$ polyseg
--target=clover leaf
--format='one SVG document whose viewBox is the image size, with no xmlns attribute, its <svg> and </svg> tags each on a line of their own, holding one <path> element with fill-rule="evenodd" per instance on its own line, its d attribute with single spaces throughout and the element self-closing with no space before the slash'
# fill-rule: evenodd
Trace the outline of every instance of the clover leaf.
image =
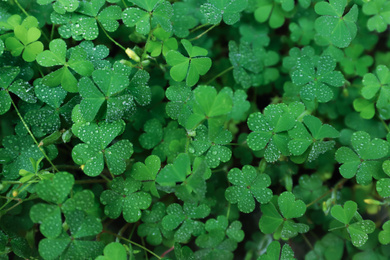
<svg viewBox="0 0 390 260">
<path fill-rule="evenodd" d="M 169 238 L 173 237 L 173 232 L 167 230 L 163 227 L 161 222 L 162 218 L 166 215 L 166 209 L 165 205 L 161 202 L 156 202 L 153 206 L 151 210 L 144 210 L 141 220 L 144 222 L 138 226 L 137 233 L 140 237 L 146 237 L 146 241 L 150 244 L 155 246 L 162 244 L 163 238 Z"/>
<path fill-rule="evenodd" d="M 285 17 L 289 15 L 283 9 L 280 3 L 280 1 L 264 0 L 259 0 L 257 3 L 257 8 L 254 13 L 255 18 L 257 22 L 263 23 L 269 20 L 268 22 L 270 27 L 274 29 L 277 28 L 281 27 L 284 23 L 285 21 Z"/>
<path fill-rule="evenodd" d="M 373 16 L 369 18 L 367 22 L 367 28 L 371 31 L 376 31 L 379 33 L 384 32 L 387 28 L 387 27 L 390 23 L 390 3 L 384 0 L 375 0 L 373 1 L 365 2 L 362 8 L 363 13 L 367 15 Z"/>
<path fill-rule="evenodd" d="M 380 243 L 384 245 L 386 245 L 390 243 L 390 221 L 388 221 L 384 223 L 382 227 L 383 229 L 383 230 L 379 232 L 378 238 Z"/>
<path fill-rule="evenodd" d="M 208 23 L 213 24 L 219 24 L 223 20 L 226 24 L 230 25 L 234 24 L 239 21 L 240 17 L 240 13 L 245 9 L 248 3 L 247 0 L 224 0 L 220 1 L 216 0 L 208 0 L 207 3 L 201 5 L 200 10 L 204 15 Z"/>
<path fill-rule="evenodd" d="M 324 259 L 342 259 L 342 258 L 344 251 L 344 241 L 338 236 L 332 233 L 327 233 L 321 240 L 317 240 L 316 245 L 315 243 L 314 249 L 306 254 L 305 259 L 310 260 L 315 260 L 321 257 Z"/>
<path fill-rule="evenodd" d="M 287 259 L 292 260 L 297 258 L 294 258 L 294 253 L 290 246 L 288 244 L 284 244 L 282 248 L 281 247 L 280 243 L 277 241 L 273 241 L 268 245 L 266 253 L 258 257 L 258 260 L 272 260 Z"/>
<path fill-rule="evenodd" d="M 67 62 L 66 59 L 67 46 L 64 40 L 60 39 L 55 39 L 50 42 L 49 47 L 50 50 L 46 50 L 41 53 L 37 56 L 37 62 L 42 66 L 47 67 L 58 66 L 58 65 L 63 67 L 45 76 L 42 83 L 48 86 L 52 87 L 56 87 L 61 84 L 62 87 L 69 92 L 78 92 L 77 84 L 77 80 L 69 69 L 70 68 L 79 74 L 83 76 L 90 76 L 94 68 L 91 62 L 85 60 L 88 54 L 81 48 L 75 49 L 71 52 L 70 57 Z"/>
<path fill-rule="evenodd" d="M 81 165 L 84 172 L 89 176 L 98 176 L 103 170 L 105 161 L 111 173 L 118 175 L 124 172 L 126 168 L 126 161 L 133 153 L 133 146 L 128 140 L 124 139 L 117 142 L 107 148 L 107 147 L 113 140 L 117 136 L 123 131 L 124 122 L 120 120 L 110 123 L 106 122 L 96 123 L 86 123 L 74 124 L 72 128 L 73 133 L 84 142 L 75 146 L 72 151 L 72 158 L 77 164 Z"/>
<path fill-rule="evenodd" d="M 131 175 L 134 179 L 139 181 L 143 181 L 144 190 L 149 191 L 152 195 L 156 197 L 160 197 L 155 184 L 156 176 L 159 171 L 161 167 L 161 162 L 158 156 L 154 155 L 149 155 L 145 160 L 145 164 L 141 162 L 136 162 L 133 166 L 131 173 Z"/>
<path fill-rule="evenodd" d="M 345 54 L 345 58 L 341 59 L 340 64 L 344 72 L 349 75 L 356 75 L 363 76 L 368 72 L 368 68 L 372 65 L 374 61 L 372 57 L 368 55 L 360 56 L 364 53 L 364 49 L 363 45 L 357 44 L 354 45 L 351 45 L 344 50 Z"/>
<path fill-rule="evenodd" d="M 127 252 L 125 248 L 121 243 L 115 242 L 111 242 L 110 244 L 106 245 L 103 251 L 104 252 L 104 256 L 99 256 L 94 260 L 126 260 L 128 259 L 127 254 Z"/>
<path fill-rule="evenodd" d="M 289 26 L 289 30 L 291 31 L 291 35 L 290 36 L 291 40 L 305 46 L 309 45 L 310 43 L 314 38 L 315 34 L 314 25 L 311 20 L 311 19 L 306 17 L 302 17 L 296 22 L 298 23 L 290 23 Z"/>
<path fill-rule="evenodd" d="M 339 137 L 339 132 L 331 126 L 327 124 L 323 124 L 319 119 L 311 115 L 307 115 L 303 118 L 303 122 L 307 128 L 304 127 L 302 123 L 297 123 L 294 128 L 288 131 L 289 136 L 293 139 L 288 142 L 288 148 L 293 155 L 296 156 L 301 155 L 306 152 L 308 153 L 308 160 L 309 162 L 313 161 L 318 158 L 319 155 L 324 153 L 334 147 L 335 141 L 324 141 L 325 138 L 335 138 Z M 307 130 L 310 130 L 311 135 Z"/>
<path fill-rule="evenodd" d="M 171 66 L 170 73 L 171 77 L 176 81 L 180 82 L 186 79 L 186 83 L 188 86 L 192 86 L 196 84 L 199 80 L 199 76 L 204 75 L 207 73 L 211 66 L 211 59 L 207 57 L 208 52 L 206 49 L 192 45 L 188 40 L 182 39 L 181 42 L 189 56 L 190 57 L 186 57 L 177 51 L 172 50 L 167 53 L 166 58 L 167 63 Z"/>
<path fill-rule="evenodd" d="M 43 5 L 52 4 L 54 11 L 58 12 L 56 13 L 64 14 L 67 12 L 74 12 L 79 6 L 79 1 L 77 0 L 58 0 L 52 1 L 54 0 L 37 0 L 37 2 L 38 4 Z"/>
<path fill-rule="evenodd" d="M 308 101 L 316 99 L 322 103 L 330 101 L 334 95 L 331 87 L 340 87 L 344 85 L 344 78 L 342 73 L 338 71 L 333 71 L 336 67 L 336 61 L 330 56 L 324 55 L 326 56 L 321 56 L 317 62 L 312 58 L 308 56 L 298 57 L 296 69 L 292 72 L 291 76 L 293 83 L 299 86 L 303 86 L 300 91 L 301 98 Z"/>
<path fill-rule="evenodd" d="M 247 140 L 248 146 L 254 151 L 265 149 L 264 157 L 269 162 L 274 162 L 282 155 L 289 156 L 289 152 L 287 145 L 289 138 L 287 134 L 287 131 L 293 128 L 296 122 L 294 116 L 288 111 L 288 107 L 284 104 L 280 104 L 272 105 L 274 104 L 267 106 L 264 110 L 264 114 L 258 112 L 250 115 L 247 122 L 249 129 L 253 131 L 248 135 Z"/>
<path fill-rule="evenodd" d="M 13 28 L 14 32 L 14 36 L 6 38 L 5 43 L 6 48 L 10 50 L 13 56 L 20 56 L 22 53 L 22 58 L 27 62 L 32 62 L 36 60 L 37 55 L 43 51 L 44 47 L 42 42 L 38 41 L 41 35 L 41 31 L 38 27 L 38 22 L 35 17 L 31 17 L 28 24 L 25 22 L 19 25 L 15 25 Z"/>
<path fill-rule="evenodd" d="M 163 130 L 161 122 L 157 119 L 156 118 L 149 120 L 145 123 L 144 128 L 145 133 L 141 134 L 140 138 L 139 136 L 139 141 L 142 147 L 146 149 L 151 149 L 158 145 L 161 141 L 163 137 Z"/>
<path fill-rule="evenodd" d="M 327 191 L 326 187 L 322 185 L 324 184 L 323 183 L 321 179 L 318 175 L 302 175 L 299 179 L 299 185 L 295 186 L 293 192 L 295 196 L 299 199 L 303 200 L 304 202 L 308 204 L 314 201 Z M 320 200 L 315 204 L 318 208 L 319 207 L 322 200 Z"/>
<path fill-rule="evenodd" d="M 383 140 L 375 138 L 371 140 L 370 136 L 367 132 L 359 131 L 352 134 L 351 141 L 354 151 L 347 147 L 342 147 L 338 149 L 335 156 L 337 161 L 342 164 L 339 169 L 341 175 L 345 178 L 349 179 L 355 176 L 358 183 L 362 185 L 367 185 L 372 182 L 372 178 L 378 179 L 381 177 L 382 169 L 382 162 L 377 160 L 386 156 L 389 148 L 388 143 Z"/>
<path fill-rule="evenodd" d="M 390 197 L 390 179 L 388 178 L 381 178 L 376 184 L 376 189 L 379 195 L 384 198 Z"/>
<path fill-rule="evenodd" d="M 101 195 L 100 199 L 103 205 L 105 205 L 104 212 L 108 217 L 115 219 L 119 217 L 122 212 L 124 218 L 127 222 L 132 223 L 137 222 L 141 217 L 141 210 L 147 209 L 150 205 L 152 200 L 150 194 L 142 191 L 139 191 L 142 183 L 130 177 L 124 179 L 121 177 L 116 177 L 113 181 L 109 183 L 110 190 L 104 190 Z"/>
<path fill-rule="evenodd" d="M 315 5 L 315 10 L 317 14 L 321 15 L 315 22 L 315 28 L 318 33 L 323 37 L 327 39 L 334 45 L 339 48 L 343 48 L 347 47 L 356 36 L 357 30 L 356 22 L 358 17 L 358 7 L 355 5 L 350 9 L 348 13 L 344 15 L 344 10 L 348 3 L 348 0 L 329 0 L 329 3 L 324 1 L 320 2 Z"/>
<path fill-rule="evenodd" d="M 357 213 L 357 204 L 352 201 L 348 201 L 344 203 L 344 208 L 340 205 L 336 205 L 332 207 L 331 211 L 331 215 L 340 222 L 344 224 L 350 236 L 353 246 L 360 247 L 364 245 L 368 239 L 368 234 L 372 233 L 375 229 L 375 225 L 373 221 L 360 219 L 356 222 L 351 223 L 352 219 L 354 218 Z"/>
<path fill-rule="evenodd" d="M 295 200 L 295 196 L 290 192 L 286 191 L 279 195 L 278 199 L 279 213 L 272 201 L 271 203 L 261 205 L 261 210 L 263 214 L 259 221 L 259 225 L 260 229 L 263 233 L 268 234 L 275 233 L 274 236 L 279 237 L 286 239 L 294 237 L 299 233 L 306 233 L 310 228 L 305 224 L 295 222 L 290 219 L 301 217 L 306 211 L 306 206 L 304 202 L 300 200 Z"/>
<path fill-rule="evenodd" d="M 125 25 L 129 27 L 135 26 L 138 33 L 143 34 L 148 34 L 153 26 L 155 26 L 155 24 L 159 24 L 165 31 L 169 32 L 173 29 L 170 20 L 173 15 L 173 10 L 172 6 L 168 1 L 162 0 L 131 0 L 137 7 L 131 7 L 124 10 L 122 14 L 122 19 Z"/>
<path fill-rule="evenodd" d="M 233 204 L 238 203 L 238 207 L 240 211 L 245 213 L 249 213 L 253 211 L 255 207 L 255 202 L 254 197 L 259 203 L 263 204 L 267 203 L 271 200 L 272 196 L 272 191 L 267 187 L 271 184 L 271 180 L 267 174 L 261 174 L 257 173 L 255 168 L 249 165 L 245 165 L 241 170 L 234 168 L 229 171 L 228 176 L 229 181 L 234 185 L 229 187 L 225 190 L 225 196 L 228 201 Z"/>
<path fill-rule="evenodd" d="M 175 2 L 172 6 L 174 11 L 173 15 L 171 18 L 172 26 L 172 30 L 174 34 L 178 37 L 183 38 L 187 37 L 190 33 L 189 30 L 194 27 L 198 24 L 198 20 L 194 13 L 195 13 L 193 8 L 189 5 L 189 2 Z"/>
<path fill-rule="evenodd" d="M 155 36 L 156 40 L 149 42 L 145 49 L 149 52 L 150 52 L 152 57 L 156 57 L 160 55 L 161 53 L 165 56 L 171 50 L 177 50 L 178 48 L 178 44 L 176 39 L 172 37 L 170 37 L 172 33 L 164 31 L 162 28 L 156 28 L 153 32 L 153 36 Z"/>
<path fill-rule="evenodd" d="M 175 230 L 174 238 L 176 242 L 183 243 L 187 241 L 191 238 L 191 235 L 198 236 L 203 233 L 204 228 L 203 223 L 194 219 L 201 219 L 207 217 L 210 213 L 210 209 L 207 205 L 203 204 L 198 205 L 191 203 L 186 203 L 182 206 L 176 203 L 170 204 L 167 208 L 167 215 L 163 217 L 162 221 L 162 225 L 165 229 L 170 231 Z"/>
</svg>

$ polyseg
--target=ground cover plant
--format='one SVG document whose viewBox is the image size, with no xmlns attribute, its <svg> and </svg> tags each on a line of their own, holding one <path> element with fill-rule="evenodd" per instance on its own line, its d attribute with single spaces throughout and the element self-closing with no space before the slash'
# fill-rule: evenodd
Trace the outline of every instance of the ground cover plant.
<svg viewBox="0 0 390 260">
<path fill-rule="evenodd" d="M 390 41 L 389 36 L 390 0 L 94 0 L 2 0 L 0 7 L 0 259 L 170 259 L 175 260 L 206 259 L 303 259 L 307 260 L 390 259 Z"/>
</svg>

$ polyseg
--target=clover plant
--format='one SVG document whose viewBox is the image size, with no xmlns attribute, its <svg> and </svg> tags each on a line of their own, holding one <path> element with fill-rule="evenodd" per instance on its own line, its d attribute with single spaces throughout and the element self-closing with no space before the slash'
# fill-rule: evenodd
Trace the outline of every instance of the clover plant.
<svg viewBox="0 0 390 260">
<path fill-rule="evenodd" d="M 124 260 L 129 259 L 204 260 L 333 259 L 390 259 L 390 41 L 388 33 L 390 22 L 390 0 L 42 0 L 0 0 L 0 259 L 69 259 Z"/>
</svg>

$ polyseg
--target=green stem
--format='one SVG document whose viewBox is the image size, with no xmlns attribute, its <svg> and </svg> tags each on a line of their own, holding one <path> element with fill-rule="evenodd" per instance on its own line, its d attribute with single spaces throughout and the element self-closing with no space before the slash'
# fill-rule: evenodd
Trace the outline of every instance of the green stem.
<svg viewBox="0 0 390 260">
<path fill-rule="evenodd" d="M 202 24 L 196 27 L 191 30 L 190 29 L 190 33 L 192 33 L 204 27 L 209 25 L 207 22 L 206 24 Z"/>
<path fill-rule="evenodd" d="M 122 2 L 125 8 L 129 8 L 128 7 L 124 0 L 122 0 Z"/>
<path fill-rule="evenodd" d="M 216 24 L 212 26 L 206 30 L 202 33 L 195 37 L 189 40 L 189 41 L 193 41 L 198 39 L 202 37 L 202 36 L 206 34 L 214 28 L 220 24 Z"/>
<path fill-rule="evenodd" d="M 384 120 L 379 116 L 380 117 L 378 117 L 384 126 L 388 133 L 389 131 L 390 133 L 390 130 L 388 126 Z"/>
<path fill-rule="evenodd" d="M 310 248 L 311 250 L 315 250 L 314 249 L 312 245 L 308 239 L 307 238 L 305 234 L 301 233 L 302 236 L 306 243 Z"/>
<path fill-rule="evenodd" d="M 16 4 L 19 8 L 27 17 L 30 16 L 26 11 L 20 4 L 18 1 L 19 0 L 14 0 Z"/>
<path fill-rule="evenodd" d="M 105 34 L 109 40 L 110 40 L 116 45 L 125 51 L 126 51 L 126 48 L 124 47 L 112 38 L 107 32 L 102 25 L 99 20 L 95 18 L 100 27 Z"/>
<path fill-rule="evenodd" d="M 305 206 L 307 207 L 307 208 L 313 205 L 317 202 L 330 194 L 334 191 L 342 187 L 344 184 L 348 179 L 343 179 L 337 183 L 336 184 L 333 188 L 327 191 L 319 197 L 314 200 Z"/>
<path fill-rule="evenodd" d="M 43 147 L 40 147 L 38 142 L 37 141 L 35 137 L 27 125 L 20 113 L 16 105 L 11 97 L 12 96 L 10 96 L 12 104 L 18 116 L 22 122 L 22 123 L 37 146 L 38 148 L 47 160 L 51 165 L 53 169 L 57 172 L 59 171 L 50 159 L 42 148 Z"/>
<path fill-rule="evenodd" d="M 228 206 L 227 215 L 226 216 L 229 221 L 230 212 L 231 204 L 230 202 L 229 202 Z"/>
<path fill-rule="evenodd" d="M 53 40 L 55 29 L 55 24 L 53 23 L 50 36 L 50 41 Z"/>
<path fill-rule="evenodd" d="M 233 70 L 234 67 L 232 66 L 228 68 L 218 74 L 210 80 L 204 84 L 206 85 L 210 84 L 212 82 L 226 73 L 232 70 Z"/>
</svg>

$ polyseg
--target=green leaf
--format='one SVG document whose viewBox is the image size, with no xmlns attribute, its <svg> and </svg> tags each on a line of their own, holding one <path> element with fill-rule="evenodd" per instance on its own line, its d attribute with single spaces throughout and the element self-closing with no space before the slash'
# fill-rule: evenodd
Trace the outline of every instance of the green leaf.
<svg viewBox="0 0 390 260">
<path fill-rule="evenodd" d="M 271 28 L 275 29 L 280 27 L 284 24 L 285 20 L 286 12 L 282 9 L 281 5 L 271 0 L 259 0 L 257 6 L 258 6 L 254 13 L 256 21 L 257 21 L 261 23 L 268 21 Z"/>
<path fill-rule="evenodd" d="M 383 230 L 379 232 L 378 238 L 380 243 L 384 245 L 385 245 L 390 243 L 390 221 L 388 221 L 384 223 L 382 227 L 383 229 Z"/>
<path fill-rule="evenodd" d="M 104 247 L 104 256 L 99 256 L 95 259 L 98 260 L 127 260 L 127 253 L 125 247 L 120 243 L 116 242 L 112 242 Z"/>
<path fill-rule="evenodd" d="M 381 0 L 375 0 L 373 1 L 365 2 L 362 8 L 363 13 L 367 15 L 371 15 L 367 22 L 367 28 L 371 31 L 376 31 L 379 33 L 384 32 L 387 28 L 388 24 L 390 24 L 390 5 L 387 1 Z"/>
<path fill-rule="evenodd" d="M 208 3 L 201 5 L 200 10 L 205 17 L 207 22 L 211 24 L 219 24 L 223 18 L 224 22 L 229 25 L 234 24 L 239 21 L 240 17 L 240 13 L 245 9 L 248 3 L 247 0 L 234 0 L 230 1 L 226 0 L 209 0 Z"/>
<path fill-rule="evenodd" d="M 306 205 L 303 201 L 299 200 L 295 200 L 295 196 L 290 192 L 286 191 L 279 195 L 278 202 L 279 208 L 283 216 L 288 219 L 301 217 L 306 211 Z"/>
<path fill-rule="evenodd" d="M 355 202 L 351 201 L 347 201 L 344 205 L 344 207 L 340 206 L 342 205 L 337 205 L 333 206 L 331 211 L 331 215 L 339 221 L 345 224 L 346 225 L 348 225 L 354 216 L 357 210 L 357 205 Z"/>
<path fill-rule="evenodd" d="M 348 47 L 352 40 L 356 37 L 357 29 L 356 23 L 358 16 L 358 7 L 355 5 L 350 9 L 348 13 L 344 15 L 344 10 L 347 5 L 347 0 L 342 0 L 338 1 L 334 0 L 330 0 L 329 3 L 324 1 L 320 2 L 315 5 L 315 9 L 316 13 L 323 16 L 316 19 L 315 24 L 315 28 L 318 33 L 323 37 L 327 39 L 334 45 L 337 47 L 342 48 Z"/>
<path fill-rule="evenodd" d="M 184 182 L 189 174 L 191 173 L 191 163 L 188 154 L 179 154 L 173 164 L 169 164 L 162 169 L 158 175 L 156 179 L 156 182 L 163 186 L 174 186 L 178 182 Z"/>
<path fill-rule="evenodd" d="M 61 211 L 59 207 L 55 205 L 51 205 L 40 203 L 36 204 L 31 208 L 30 213 L 31 220 L 35 223 L 40 223 L 40 231 L 45 237 L 50 238 L 56 238 L 61 234 L 62 230 L 62 226 Z"/>
<path fill-rule="evenodd" d="M 53 180 L 43 180 L 38 183 L 36 188 L 38 196 L 42 199 L 48 202 L 52 202 L 58 204 L 62 203 L 67 197 L 71 190 L 73 186 L 74 182 L 74 176 L 67 172 L 59 172 L 54 175 Z"/>
<path fill-rule="evenodd" d="M 267 248 L 267 252 L 259 257 L 258 260 L 272 260 L 287 259 L 291 260 L 295 259 L 294 257 L 294 253 L 291 248 L 288 244 L 284 244 L 282 250 L 280 244 L 278 241 L 274 241 L 269 244 Z"/>
<path fill-rule="evenodd" d="M 381 197 L 386 198 L 390 197 L 390 179 L 388 178 L 381 178 L 376 184 L 376 189 L 378 193 Z"/>
</svg>

